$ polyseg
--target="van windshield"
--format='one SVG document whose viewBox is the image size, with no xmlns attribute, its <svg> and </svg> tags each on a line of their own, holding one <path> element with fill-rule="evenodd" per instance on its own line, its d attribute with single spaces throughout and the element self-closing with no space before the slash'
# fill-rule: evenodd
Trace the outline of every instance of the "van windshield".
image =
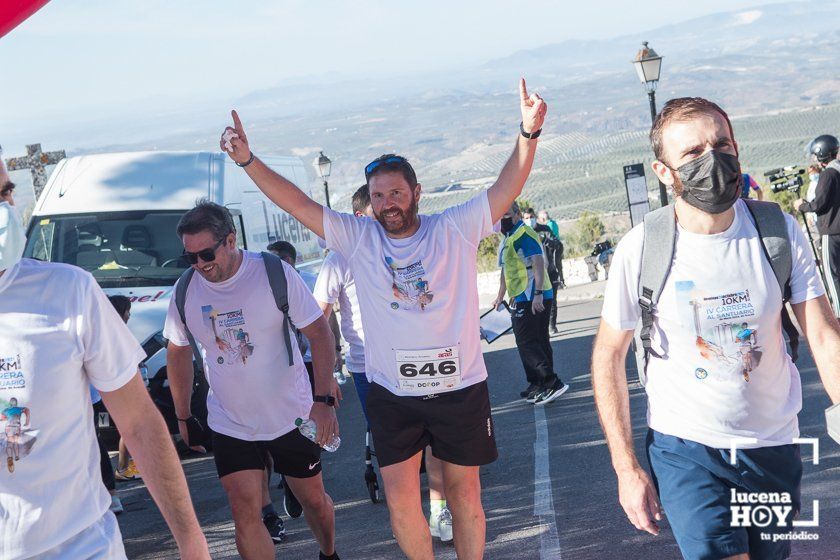
<svg viewBox="0 0 840 560">
<path fill-rule="evenodd" d="M 48 216 L 35 217 L 23 256 L 45 261 L 71 264 L 90 271 L 102 288 L 173 285 L 188 265 L 182 258 L 183 246 L 176 233 L 176 226 L 184 212 L 132 211 L 100 214 Z"/>
</svg>

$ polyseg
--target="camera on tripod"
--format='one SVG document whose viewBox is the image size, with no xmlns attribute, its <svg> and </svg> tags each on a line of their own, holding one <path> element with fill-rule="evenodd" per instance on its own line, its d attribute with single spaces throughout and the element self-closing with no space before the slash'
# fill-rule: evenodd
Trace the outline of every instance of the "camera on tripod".
<svg viewBox="0 0 840 560">
<path fill-rule="evenodd" d="M 802 166 L 789 166 L 787 167 L 773 169 L 764 173 L 764 176 L 771 182 L 770 188 L 773 193 L 778 193 L 784 191 L 791 191 L 795 194 L 798 194 L 804 184 L 804 176 L 807 172 L 806 168 Z"/>
</svg>

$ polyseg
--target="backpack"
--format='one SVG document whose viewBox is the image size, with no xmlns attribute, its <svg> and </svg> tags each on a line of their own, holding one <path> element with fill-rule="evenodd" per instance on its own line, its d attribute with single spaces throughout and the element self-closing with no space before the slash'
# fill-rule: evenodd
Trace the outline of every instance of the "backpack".
<svg viewBox="0 0 840 560">
<path fill-rule="evenodd" d="M 644 240 L 639 281 L 639 305 L 641 309 L 641 325 L 637 330 L 634 342 L 639 381 L 643 387 L 646 382 L 646 371 L 651 355 L 664 359 L 651 348 L 651 333 L 656 307 L 672 265 L 676 242 L 676 219 L 674 205 L 669 205 L 644 215 Z M 782 295 L 782 326 L 790 341 L 792 360 L 798 359 L 799 334 L 785 306 L 791 294 L 790 279 L 792 268 L 792 255 L 784 213 L 776 203 L 749 199 L 745 199 L 746 206 L 753 218 L 754 224 L 762 243 L 762 248 L 778 282 Z"/>
<path fill-rule="evenodd" d="M 289 311 L 287 282 L 281 258 L 271 253 L 263 252 L 261 254 L 265 267 L 271 290 L 277 307 L 283 314 L 283 327 L 284 339 L 290 366 L 294 366 L 294 357 L 290 333 L 291 322 L 288 316 Z M 196 269 L 190 266 L 180 277 L 176 288 L 175 303 L 181 320 L 186 332 L 198 369 L 203 372 L 203 360 L 197 344 L 186 323 L 185 310 L 185 303 L 187 290 Z"/>
</svg>

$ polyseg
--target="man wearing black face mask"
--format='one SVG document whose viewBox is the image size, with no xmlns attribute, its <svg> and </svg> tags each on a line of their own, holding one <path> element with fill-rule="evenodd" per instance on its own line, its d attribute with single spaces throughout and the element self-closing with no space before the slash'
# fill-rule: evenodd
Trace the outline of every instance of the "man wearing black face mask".
<svg viewBox="0 0 840 560">
<path fill-rule="evenodd" d="M 788 558 L 791 540 L 784 538 L 799 510 L 802 467 L 799 450 L 797 414 L 802 404 L 800 375 L 787 353 L 781 327 L 782 291 L 747 203 L 739 199 L 742 183 L 737 146 L 728 117 L 719 106 L 699 97 L 669 100 L 655 120 L 650 136 L 656 159 L 652 166 L 659 179 L 674 190 L 674 208 L 655 212 L 660 221 L 646 220 L 621 239 L 614 256 L 593 355 L 592 378 L 596 403 L 618 481 L 619 501 L 632 525 L 657 536 L 662 505 L 683 555 L 688 560 L 711 559 Z M 809 340 L 813 356 L 832 401 L 840 402 L 840 330 L 826 299 L 807 242 L 792 216 L 779 214 L 777 209 L 755 206 L 756 216 L 775 216 L 782 233 L 774 238 L 790 250 L 789 301 Z M 646 448 L 651 475 L 639 464 L 634 449 L 625 364 L 626 352 L 640 318 L 649 336 L 645 341 L 649 429 Z M 738 516 L 740 499 L 772 494 L 783 496 L 782 519 L 760 528 Z M 671 255 L 659 250 L 646 228 L 655 229 L 664 222 L 671 233 Z M 665 267 L 656 297 L 648 289 L 650 255 Z M 763 540 L 763 533 L 782 537 Z"/>
<path fill-rule="evenodd" d="M 549 330 L 550 309 L 554 294 L 548 275 L 545 258 L 539 237 L 531 227 L 524 222 L 518 205 L 515 201 L 500 221 L 501 230 L 505 237 L 501 247 L 499 263 L 502 269 L 500 277 L 500 289 L 493 307 L 498 307 L 505 298 L 506 291 L 512 302 L 512 324 L 517 345 L 529 385 L 520 395 L 529 402 L 539 405 L 544 405 L 556 399 L 568 390 L 568 386 L 564 384 L 554 372 Z"/>
</svg>

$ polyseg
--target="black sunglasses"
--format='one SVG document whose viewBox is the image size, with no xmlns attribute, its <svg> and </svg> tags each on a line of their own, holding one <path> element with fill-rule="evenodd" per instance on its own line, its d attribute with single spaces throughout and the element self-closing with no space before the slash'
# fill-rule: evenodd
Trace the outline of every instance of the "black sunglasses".
<svg viewBox="0 0 840 560">
<path fill-rule="evenodd" d="M 9 180 L 0 190 L 0 196 L 4 196 L 3 197 L 7 196 L 12 193 L 12 192 L 16 187 L 16 185 L 10 181 Z"/>
<path fill-rule="evenodd" d="M 380 166 L 384 164 L 399 163 L 405 164 L 411 166 L 408 162 L 404 157 L 395 155 L 386 158 L 374 160 L 365 167 L 365 172 L 366 178 L 376 169 Z"/>
<path fill-rule="evenodd" d="M 182 256 L 187 263 L 191 265 L 197 264 L 199 256 L 203 262 L 213 262 L 216 257 L 216 250 L 226 241 L 227 237 L 225 237 L 218 242 L 212 249 L 206 249 L 196 252 L 192 252 L 184 251 Z"/>
</svg>

